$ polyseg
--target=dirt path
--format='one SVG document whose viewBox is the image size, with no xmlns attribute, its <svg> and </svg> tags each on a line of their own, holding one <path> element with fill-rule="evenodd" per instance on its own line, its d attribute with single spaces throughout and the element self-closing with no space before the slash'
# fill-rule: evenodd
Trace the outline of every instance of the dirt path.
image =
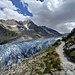
<svg viewBox="0 0 75 75">
<path fill-rule="evenodd" d="M 72 63 L 68 57 L 66 55 L 63 50 L 63 46 L 66 44 L 63 42 L 61 42 L 61 44 L 56 50 L 57 53 L 59 54 L 61 62 L 61 66 L 62 66 L 65 72 L 65 75 L 75 75 L 75 63 Z"/>
</svg>

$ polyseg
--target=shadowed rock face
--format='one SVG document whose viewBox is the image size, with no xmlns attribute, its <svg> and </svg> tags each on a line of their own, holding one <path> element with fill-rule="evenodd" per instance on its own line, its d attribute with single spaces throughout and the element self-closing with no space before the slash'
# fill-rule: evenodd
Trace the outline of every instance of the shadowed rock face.
<svg viewBox="0 0 75 75">
<path fill-rule="evenodd" d="M 41 26 L 41 28 L 42 28 L 48 32 L 50 34 L 54 36 L 61 36 L 63 35 L 58 32 L 50 28 L 44 27 L 46 26 Z"/>
<path fill-rule="evenodd" d="M 73 33 L 75 34 L 75 28 L 70 32 Z"/>
<path fill-rule="evenodd" d="M 7 30 L 1 25 L 0 26 L 0 34 L 6 34 Z"/>
<path fill-rule="evenodd" d="M 4 44 L 10 42 L 12 40 L 16 39 L 18 37 L 16 37 L 18 34 L 16 32 L 8 30 L 8 29 L 3 26 L 3 24 L 0 24 L 0 44 Z"/>
</svg>

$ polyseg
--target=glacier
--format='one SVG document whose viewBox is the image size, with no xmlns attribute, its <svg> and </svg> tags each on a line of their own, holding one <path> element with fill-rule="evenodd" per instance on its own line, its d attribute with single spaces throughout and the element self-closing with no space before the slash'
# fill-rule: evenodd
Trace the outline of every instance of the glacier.
<svg viewBox="0 0 75 75">
<path fill-rule="evenodd" d="M 0 70 L 1 70 L 7 67 L 12 65 L 13 64 L 21 61 L 26 58 L 27 58 L 40 51 L 41 50 L 42 50 L 47 47 L 53 44 L 57 39 L 58 38 L 50 38 L 44 39 L 46 38 L 41 38 L 41 39 L 29 41 L 20 42 L 8 43 L 9 44 L 0 45 Z"/>
</svg>

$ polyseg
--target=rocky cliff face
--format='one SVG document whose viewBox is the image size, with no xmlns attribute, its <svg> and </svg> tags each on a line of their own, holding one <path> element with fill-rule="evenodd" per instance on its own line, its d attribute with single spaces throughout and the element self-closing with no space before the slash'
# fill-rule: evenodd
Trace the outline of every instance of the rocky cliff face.
<svg viewBox="0 0 75 75">
<path fill-rule="evenodd" d="M 75 61 L 75 28 L 71 31 L 72 32 L 68 34 L 66 38 L 63 38 L 63 39 L 65 42 L 64 50 L 65 52 L 70 58 L 74 63 Z"/>
</svg>

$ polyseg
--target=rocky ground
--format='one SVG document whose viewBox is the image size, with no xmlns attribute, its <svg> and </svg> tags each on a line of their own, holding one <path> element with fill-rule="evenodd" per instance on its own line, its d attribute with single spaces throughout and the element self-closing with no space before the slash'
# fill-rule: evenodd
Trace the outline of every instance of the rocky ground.
<svg viewBox="0 0 75 75">
<path fill-rule="evenodd" d="M 71 61 L 68 56 L 64 53 L 63 47 L 65 44 L 63 41 L 62 43 L 56 50 L 57 53 L 59 54 L 61 62 L 61 66 L 62 66 L 65 72 L 63 75 L 75 75 L 75 63 L 71 62 Z"/>
</svg>

